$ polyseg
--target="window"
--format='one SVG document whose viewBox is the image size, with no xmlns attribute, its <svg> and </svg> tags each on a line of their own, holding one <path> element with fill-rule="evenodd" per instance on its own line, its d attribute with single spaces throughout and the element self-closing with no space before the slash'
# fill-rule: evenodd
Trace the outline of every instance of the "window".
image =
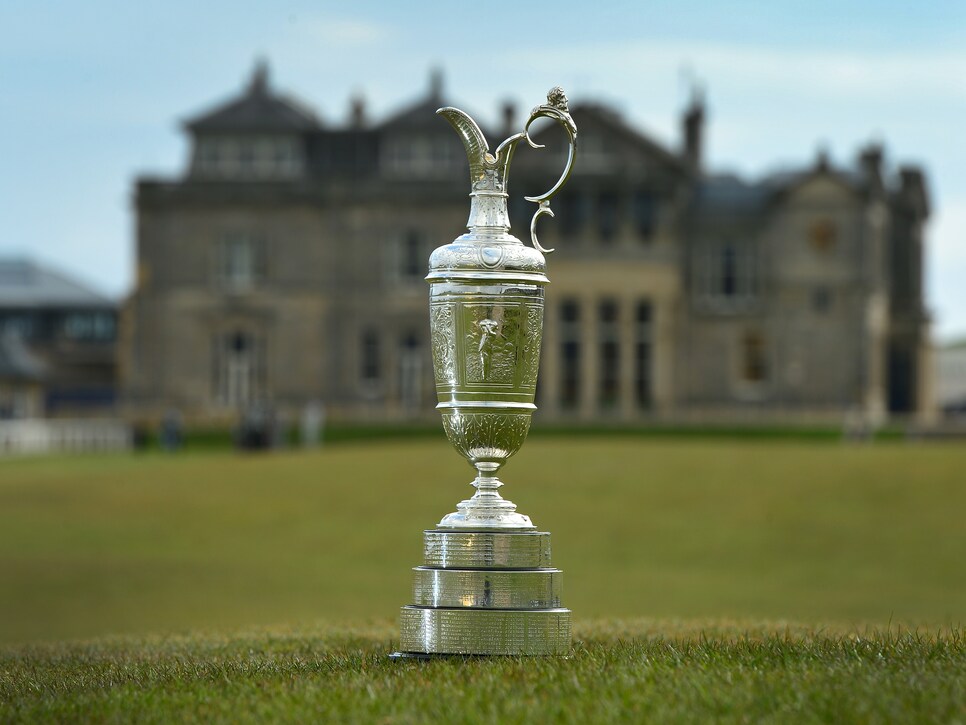
<svg viewBox="0 0 966 725">
<path fill-rule="evenodd" d="M 741 370 L 743 382 L 760 383 L 765 381 L 767 377 L 767 364 L 763 337 L 758 332 L 749 332 L 744 335 L 742 342 L 742 366 Z"/>
<path fill-rule="evenodd" d="M 458 140 L 453 136 L 443 133 L 430 135 L 420 135 L 416 134 L 402 135 L 386 140 L 382 167 L 390 174 L 409 177 L 438 177 L 447 175 L 464 163 L 465 156 L 461 152 Z"/>
<path fill-rule="evenodd" d="M 604 192 L 599 195 L 598 199 L 597 210 L 598 232 L 602 241 L 606 243 L 612 241 L 617 234 L 619 226 L 619 202 L 617 194 L 613 192 Z"/>
<path fill-rule="evenodd" d="M 618 308 L 616 302 L 612 300 L 606 300 L 601 302 L 598 309 L 599 315 L 599 352 L 600 356 L 599 387 L 601 408 L 613 408 L 618 403 L 619 389 L 619 343 Z"/>
<path fill-rule="evenodd" d="M 224 237 L 221 242 L 219 253 L 219 274 L 222 285 L 234 291 L 243 291 L 252 288 L 263 277 L 264 257 L 264 246 L 263 241 L 249 234 L 232 234 Z"/>
<path fill-rule="evenodd" d="M 402 279 L 415 282 L 422 279 L 426 274 L 427 262 L 423 254 L 422 236 L 417 232 L 411 229 L 402 241 L 401 264 L 400 271 Z"/>
<path fill-rule="evenodd" d="M 199 150 L 200 166 L 203 171 L 210 173 L 215 173 L 219 170 L 221 158 L 220 142 L 215 139 L 204 139 L 199 142 Z"/>
<path fill-rule="evenodd" d="M 63 331 L 66 338 L 73 340 L 100 340 L 105 341 L 114 339 L 115 333 L 115 325 L 113 317 L 109 313 L 84 312 L 66 314 L 63 321 Z"/>
<path fill-rule="evenodd" d="M 574 191 L 564 191 L 560 202 L 555 208 L 555 212 L 560 222 L 560 234 L 564 237 L 575 237 L 582 229 L 586 220 L 586 196 Z"/>
<path fill-rule="evenodd" d="M 650 301 L 640 301 L 636 309 L 635 350 L 634 371 L 635 398 L 639 408 L 650 408 L 652 403 L 651 384 L 652 309 Z"/>
<path fill-rule="evenodd" d="M 536 211 L 536 207 L 525 200 L 523 196 L 516 194 L 511 194 L 508 199 L 508 214 L 512 230 L 515 235 L 521 239 L 529 241 L 529 230 L 532 214 Z"/>
<path fill-rule="evenodd" d="M 580 384 L 580 334 L 579 323 L 580 309 L 577 300 L 565 300 L 561 306 L 561 392 L 560 401 L 563 408 L 575 408 L 579 402 Z"/>
<path fill-rule="evenodd" d="M 302 171 L 300 144 L 296 137 L 283 135 L 269 135 L 247 136 L 228 135 L 200 137 L 197 141 L 194 170 L 206 177 L 283 178 L 295 176 Z"/>
<path fill-rule="evenodd" d="M 380 350 L 378 333 L 374 330 L 367 330 L 362 334 L 361 347 L 361 368 L 360 372 L 362 380 L 368 382 L 375 382 L 379 380 L 381 376 L 381 369 Z"/>
<path fill-rule="evenodd" d="M 818 286 L 813 289 L 811 296 L 812 310 L 819 314 L 824 314 L 828 312 L 832 305 L 832 292 L 827 286 Z"/>
<path fill-rule="evenodd" d="M 422 388 L 422 356 L 419 340 L 416 334 L 410 331 L 401 338 L 399 356 L 399 379 L 400 401 L 403 409 L 409 412 L 418 412 L 421 406 Z"/>
<path fill-rule="evenodd" d="M 255 165 L 255 144 L 250 140 L 245 140 L 239 141 L 239 167 L 242 173 L 246 174 L 252 171 Z"/>
<path fill-rule="evenodd" d="M 639 237 L 642 241 L 651 241 L 656 229 L 657 204 L 654 194 L 649 191 L 641 190 L 635 194 L 634 201 L 634 221 L 636 230 Z"/>
<path fill-rule="evenodd" d="M 265 352 L 264 342 L 248 331 L 236 330 L 228 333 L 216 335 L 213 342 L 214 374 L 214 386 L 216 399 L 223 405 L 238 408 L 242 408 L 259 400 L 264 391 L 265 372 L 264 368 Z"/>
<path fill-rule="evenodd" d="M 734 246 L 730 244 L 726 244 L 722 250 L 721 255 L 720 280 L 719 288 L 721 296 L 728 298 L 735 297 L 738 292 L 738 271 L 737 254 Z"/>
<path fill-rule="evenodd" d="M 754 247 L 751 243 L 740 243 L 730 240 L 707 245 L 699 255 L 695 268 L 695 290 L 699 299 L 718 308 L 732 310 L 747 306 L 756 300 L 758 292 L 758 279 L 757 260 Z"/>
<path fill-rule="evenodd" d="M 24 340 L 32 339 L 38 336 L 40 326 L 36 315 L 29 313 L 16 313 L 5 317 L 4 319 L 0 320 L 0 333 L 14 335 Z"/>
<path fill-rule="evenodd" d="M 810 244 L 816 251 L 823 252 L 827 252 L 833 248 L 835 244 L 837 236 L 837 230 L 835 224 L 829 219 L 824 218 L 818 220 L 811 224 L 808 230 L 808 235 Z"/>
</svg>

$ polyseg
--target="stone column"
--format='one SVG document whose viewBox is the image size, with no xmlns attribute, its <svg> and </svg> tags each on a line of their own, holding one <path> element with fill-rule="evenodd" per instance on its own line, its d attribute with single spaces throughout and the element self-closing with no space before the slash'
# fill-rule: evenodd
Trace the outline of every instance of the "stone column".
<svg viewBox="0 0 966 725">
<path fill-rule="evenodd" d="M 669 300 L 653 298 L 652 304 L 651 343 L 652 347 L 651 374 L 652 395 L 654 411 L 660 415 L 671 412 L 673 405 L 674 334 L 673 313 L 672 304 Z"/>
<path fill-rule="evenodd" d="M 630 420 L 635 417 L 637 410 L 634 367 L 636 340 L 636 299 L 632 296 L 625 296 L 618 299 L 619 361 L 619 393 L 618 404 L 620 417 L 624 420 Z"/>
<path fill-rule="evenodd" d="M 580 402 L 579 406 L 580 418 L 587 420 L 595 418 L 599 411 L 599 365 L 598 314 L 596 297 L 585 294 L 578 298 L 580 306 L 579 319 L 581 334 L 580 346 L 581 350 Z"/>
</svg>

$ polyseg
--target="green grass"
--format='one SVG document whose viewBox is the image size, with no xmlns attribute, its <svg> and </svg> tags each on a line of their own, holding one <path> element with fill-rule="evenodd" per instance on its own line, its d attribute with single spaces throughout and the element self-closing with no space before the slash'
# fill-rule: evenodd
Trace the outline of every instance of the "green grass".
<svg viewBox="0 0 966 725">
<path fill-rule="evenodd" d="M 410 598 L 411 567 L 421 562 L 421 534 L 469 492 L 470 469 L 444 441 L 419 440 L 373 445 L 343 443 L 318 452 L 252 456 L 223 453 L 8 460 L 0 462 L 0 643 L 207 628 L 224 631 L 247 626 L 361 621 L 391 617 Z M 564 569 L 564 600 L 578 620 L 604 617 L 719 618 L 887 625 L 961 626 L 966 612 L 966 447 L 886 444 L 858 447 L 816 443 L 659 441 L 626 438 L 550 438 L 533 440 L 506 467 L 504 492 L 553 537 L 554 563 Z"/>
<path fill-rule="evenodd" d="M 732 625 L 707 625 L 652 621 L 579 626 L 573 656 L 568 659 L 451 659 L 426 662 L 390 662 L 385 656 L 393 629 L 388 625 L 348 633 L 316 628 L 238 633 L 230 637 L 204 636 L 111 640 L 0 650 L 0 721 L 213 722 L 381 722 L 385 723 L 604 722 L 958 722 L 966 716 L 966 632 L 859 631 L 855 632 Z"/>
<path fill-rule="evenodd" d="M 554 563 L 565 570 L 564 603 L 574 609 L 576 645 L 571 659 L 478 659 L 391 663 L 383 656 L 393 647 L 395 611 L 410 598 L 410 568 L 421 560 L 421 533 L 467 493 L 471 472 L 443 440 L 426 438 L 371 444 L 345 442 L 320 451 L 247 456 L 221 453 L 0 460 L 0 721 L 225 721 L 438 722 L 755 721 L 873 722 L 966 720 L 966 518 L 966 447 L 887 444 L 859 447 L 808 441 L 659 439 L 628 436 L 534 438 L 505 470 L 506 494 L 554 536 Z"/>
</svg>

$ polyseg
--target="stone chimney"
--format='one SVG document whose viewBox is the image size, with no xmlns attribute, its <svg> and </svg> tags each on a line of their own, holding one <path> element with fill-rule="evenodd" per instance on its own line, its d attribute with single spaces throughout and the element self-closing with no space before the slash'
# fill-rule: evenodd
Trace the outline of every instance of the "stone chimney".
<svg viewBox="0 0 966 725">
<path fill-rule="evenodd" d="M 829 149 L 827 144 L 823 141 L 817 145 L 814 166 L 815 171 L 824 173 L 829 171 L 831 166 Z"/>
<path fill-rule="evenodd" d="M 267 94 L 269 79 L 269 69 L 267 61 L 263 58 L 259 58 L 256 62 L 249 85 L 248 91 L 249 95 L 256 96 L 263 96 Z"/>
<path fill-rule="evenodd" d="M 921 168 L 914 166 L 906 165 L 901 167 L 899 171 L 900 183 L 900 196 L 915 209 L 923 220 L 930 215 L 929 195 L 926 184 L 925 176 Z"/>
<path fill-rule="evenodd" d="M 861 171 L 873 190 L 880 192 L 884 190 L 884 170 L 883 166 L 884 152 L 881 143 L 875 142 L 871 142 L 860 151 L 859 160 L 859 166 Z"/>
<path fill-rule="evenodd" d="M 693 171 L 700 172 L 702 164 L 703 138 L 705 111 L 703 91 L 696 85 L 692 91 L 691 100 L 682 120 L 684 146 L 683 151 L 684 160 Z"/>
<path fill-rule="evenodd" d="M 355 94 L 350 101 L 350 127 L 354 129 L 362 129 L 367 125 L 365 100 L 361 94 Z"/>
<path fill-rule="evenodd" d="M 505 138 L 511 135 L 517 130 L 514 127 L 516 120 L 516 106 L 513 101 L 507 100 L 501 106 L 502 130 L 502 134 Z"/>
<path fill-rule="evenodd" d="M 430 73 L 430 97 L 438 102 L 442 99 L 443 89 L 443 73 L 442 69 L 438 67 L 434 67 Z"/>
</svg>

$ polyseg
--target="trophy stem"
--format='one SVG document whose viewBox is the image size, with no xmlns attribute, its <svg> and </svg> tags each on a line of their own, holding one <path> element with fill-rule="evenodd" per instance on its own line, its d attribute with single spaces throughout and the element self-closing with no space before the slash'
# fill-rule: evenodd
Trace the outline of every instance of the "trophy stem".
<svg viewBox="0 0 966 725">
<path fill-rule="evenodd" d="M 477 490 L 472 497 L 457 504 L 457 511 L 449 514 L 442 519 L 438 526 L 442 528 L 485 529 L 493 528 L 506 529 L 535 529 L 529 517 L 516 512 L 516 505 L 500 495 L 498 489 L 505 484 L 495 475 L 502 464 L 495 462 L 478 462 L 473 465 L 477 470 L 478 475 L 471 483 Z"/>
<path fill-rule="evenodd" d="M 497 490 L 505 484 L 495 475 L 501 464 L 494 462 L 479 462 L 473 465 L 477 470 L 478 475 L 471 484 L 476 487 L 477 491 L 473 498 L 476 499 L 491 496 L 501 500 L 502 499 Z"/>
</svg>

